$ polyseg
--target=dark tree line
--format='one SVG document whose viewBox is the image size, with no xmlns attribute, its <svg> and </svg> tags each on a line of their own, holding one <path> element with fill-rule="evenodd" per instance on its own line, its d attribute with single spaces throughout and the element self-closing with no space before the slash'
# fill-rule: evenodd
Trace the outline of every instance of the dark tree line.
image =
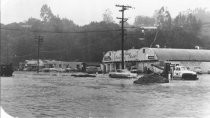
<svg viewBox="0 0 210 118">
<path fill-rule="evenodd" d="M 43 36 L 44 40 L 41 45 L 40 54 L 42 59 L 51 59 L 67 61 L 82 61 L 101 62 L 104 52 L 111 50 L 121 50 L 121 40 L 120 25 L 114 22 L 110 12 L 108 9 L 103 15 L 103 21 L 99 22 L 91 22 L 89 25 L 79 26 L 72 21 L 66 18 L 61 18 L 57 15 L 53 14 L 49 6 L 43 5 L 41 9 L 40 14 L 41 19 L 31 18 L 24 22 L 18 23 L 13 23 L 6 25 L 1 24 L 1 63 L 13 63 L 17 64 L 18 62 L 23 61 L 27 59 L 36 59 L 37 53 L 37 41 L 33 36 L 39 35 Z M 126 24 L 126 27 L 153 26 L 155 25 L 159 28 L 156 30 L 145 30 L 143 33 L 141 28 L 126 28 L 125 43 L 125 49 L 135 48 L 148 47 L 153 43 L 152 48 L 157 44 L 161 47 L 176 48 L 194 48 L 196 45 L 203 46 L 203 40 L 201 36 L 200 38 L 201 21 L 192 14 L 180 14 L 174 19 L 171 18 L 169 11 L 163 7 L 161 9 L 156 11 L 154 17 L 137 16 L 133 25 Z M 138 39 L 143 37 L 145 40 L 142 41 Z M 155 36 L 157 36 L 155 41 L 154 42 Z"/>
</svg>

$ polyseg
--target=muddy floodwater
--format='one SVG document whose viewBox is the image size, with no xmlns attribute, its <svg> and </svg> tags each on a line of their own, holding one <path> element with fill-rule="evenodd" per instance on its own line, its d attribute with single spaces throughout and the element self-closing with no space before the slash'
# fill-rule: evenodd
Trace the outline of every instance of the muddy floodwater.
<svg viewBox="0 0 210 118">
<path fill-rule="evenodd" d="M 1 77 L 1 105 L 8 114 L 21 118 L 210 118 L 210 74 L 199 75 L 199 80 L 195 81 L 188 81 L 174 80 L 169 83 L 161 84 L 137 85 L 133 84 L 134 79 L 125 80 L 121 79 L 112 79 L 105 75 L 99 75 L 95 78 L 81 78 L 71 77 L 70 74 L 65 74 L 41 73 L 39 74 L 27 72 L 15 72 L 13 77 Z"/>
</svg>

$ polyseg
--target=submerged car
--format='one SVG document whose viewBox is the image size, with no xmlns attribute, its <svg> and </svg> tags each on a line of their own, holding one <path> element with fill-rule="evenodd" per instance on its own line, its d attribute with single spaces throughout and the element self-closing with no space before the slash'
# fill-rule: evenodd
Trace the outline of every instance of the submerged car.
<svg viewBox="0 0 210 118">
<path fill-rule="evenodd" d="M 90 66 L 86 67 L 86 71 L 89 75 L 90 74 L 102 73 L 102 69 L 101 71 L 100 67 L 93 66 Z"/>
<path fill-rule="evenodd" d="M 198 78 L 197 77 L 197 73 L 189 70 L 188 71 L 187 67 L 183 66 L 176 66 L 174 71 L 173 74 L 174 79 L 175 78 L 179 78 L 185 80 L 197 80 Z"/>
<path fill-rule="evenodd" d="M 90 66 L 86 67 L 86 72 L 90 74 L 97 73 L 98 72 L 98 68 L 94 66 Z"/>
<path fill-rule="evenodd" d="M 50 68 L 43 68 L 39 71 L 44 72 L 50 72 Z"/>
<path fill-rule="evenodd" d="M 140 74 L 141 72 L 141 71 L 137 69 L 139 68 L 133 68 L 129 71 L 132 73 Z"/>
<path fill-rule="evenodd" d="M 136 78 L 137 76 L 137 74 L 136 73 L 132 73 L 129 71 L 125 69 L 119 69 L 115 72 L 111 72 L 109 73 L 109 77 L 114 78 Z"/>
</svg>

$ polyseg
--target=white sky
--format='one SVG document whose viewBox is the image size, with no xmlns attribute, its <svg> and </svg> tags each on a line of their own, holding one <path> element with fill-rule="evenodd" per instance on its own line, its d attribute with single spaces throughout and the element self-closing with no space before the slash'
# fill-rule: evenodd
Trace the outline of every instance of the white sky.
<svg viewBox="0 0 210 118">
<path fill-rule="evenodd" d="M 125 12 L 125 16 L 129 18 L 128 22 L 132 24 L 134 21 L 134 19 L 137 15 L 152 16 L 155 10 L 160 9 L 161 6 L 166 6 L 170 12 L 173 18 L 174 17 L 181 11 L 184 11 L 190 8 L 190 9 L 199 8 L 207 8 L 207 10 L 210 10 L 210 0 L 0 0 L 1 2 L 1 23 L 6 24 L 14 22 L 21 22 L 25 21 L 29 18 L 32 17 L 41 19 L 40 18 L 40 10 L 42 5 L 45 4 L 49 4 L 47 5 L 51 7 L 52 12 L 56 15 L 58 14 L 61 18 L 67 18 L 73 20 L 76 24 L 81 25 L 87 24 L 91 22 L 92 21 L 101 21 L 102 19 L 102 15 L 105 11 L 106 9 L 110 9 L 113 14 L 113 18 L 117 23 L 119 21 L 115 17 L 120 17 L 121 15 L 119 11 L 120 8 L 115 7 L 116 4 L 120 4 L 129 5 L 135 7 L 135 9 L 130 9 Z"/>
</svg>

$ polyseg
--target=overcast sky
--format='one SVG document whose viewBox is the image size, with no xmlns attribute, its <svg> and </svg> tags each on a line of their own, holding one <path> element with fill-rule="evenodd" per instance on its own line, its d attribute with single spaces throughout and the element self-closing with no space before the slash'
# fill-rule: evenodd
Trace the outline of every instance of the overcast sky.
<svg viewBox="0 0 210 118">
<path fill-rule="evenodd" d="M 130 9 L 125 12 L 125 16 L 129 18 L 129 23 L 133 23 L 134 21 L 135 16 L 140 15 L 148 16 L 152 16 L 155 10 L 160 8 L 162 6 L 166 6 L 170 12 L 173 18 L 174 17 L 181 11 L 184 11 L 190 8 L 190 9 L 199 8 L 207 8 L 207 10 L 210 10 L 210 0 L 0 0 L 1 2 L 1 23 L 6 24 L 13 22 L 21 22 L 25 21 L 29 18 L 32 17 L 41 19 L 40 18 L 40 10 L 42 5 L 44 4 L 48 4 L 51 8 L 52 12 L 56 15 L 58 14 L 61 18 L 67 18 L 73 20 L 76 24 L 81 25 L 87 24 L 91 22 L 92 21 L 101 21 L 102 19 L 102 15 L 105 11 L 107 9 L 111 9 L 109 10 L 113 13 L 113 17 L 117 23 L 119 21 L 115 18 L 119 16 L 120 18 L 120 14 L 119 10 L 120 8 L 115 7 L 116 4 L 120 4 L 129 5 L 135 7 L 135 9 Z"/>
</svg>

